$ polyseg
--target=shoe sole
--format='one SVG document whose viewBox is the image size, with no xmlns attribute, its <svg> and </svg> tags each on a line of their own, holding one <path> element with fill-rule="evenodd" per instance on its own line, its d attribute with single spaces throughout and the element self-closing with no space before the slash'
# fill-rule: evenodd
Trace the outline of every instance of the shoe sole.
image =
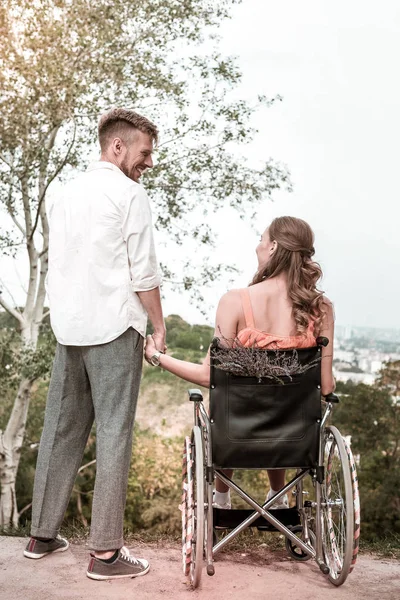
<svg viewBox="0 0 400 600">
<path fill-rule="evenodd" d="M 106 580 L 116 579 L 129 578 L 134 578 L 142 576 L 148 573 L 150 569 L 150 565 L 148 565 L 148 567 L 144 570 L 136 574 L 120 575 L 115 575 L 111 576 L 101 575 L 87 571 L 86 573 L 87 577 L 92 579 L 101 581 Z"/>
<path fill-rule="evenodd" d="M 59 548 L 55 550 L 50 551 L 40 554 L 30 552 L 26 550 L 25 549 L 23 553 L 25 557 L 32 559 L 40 559 L 46 556 L 57 553 L 66 551 L 69 547 L 69 543 L 67 540 L 67 545 Z"/>
</svg>

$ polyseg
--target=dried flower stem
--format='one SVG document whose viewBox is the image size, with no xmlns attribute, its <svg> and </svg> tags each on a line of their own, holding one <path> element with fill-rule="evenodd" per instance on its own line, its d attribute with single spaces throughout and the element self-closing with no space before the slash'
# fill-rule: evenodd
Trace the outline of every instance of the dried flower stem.
<svg viewBox="0 0 400 600">
<path fill-rule="evenodd" d="M 247 347 L 242 344 L 238 338 L 228 339 L 220 335 L 226 346 L 219 345 L 215 348 L 211 347 L 211 355 L 215 367 L 222 370 L 237 376 L 254 377 L 259 379 L 266 378 L 284 384 L 284 379 L 292 381 L 293 376 L 302 374 L 314 367 L 321 361 L 320 357 L 303 364 L 301 363 L 296 349 L 288 350 L 266 350 L 258 347 L 256 343 L 252 347 Z"/>
</svg>

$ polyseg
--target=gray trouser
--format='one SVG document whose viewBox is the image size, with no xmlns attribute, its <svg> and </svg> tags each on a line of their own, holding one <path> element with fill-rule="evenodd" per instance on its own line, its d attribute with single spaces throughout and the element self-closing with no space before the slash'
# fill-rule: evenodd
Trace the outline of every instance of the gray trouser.
<svg viewBox="0 0 400 600">
<path fill-rule="evenodd" d="M 63 520 L 78 469 L 81 464 L 86 443 L 94 420 L 96 421 L 96 476 L 92 509 L 90 547 L 98 551 L 117 549 L 123 546 L 123 523 L 128 475 L 132 449 L 132 433 L 142 368 L 143 348 L 143 339 L 138 332 L 131 328 L 115 340 L 105 344 L 81 347 L 57 345 L 46 408 L 44 426 L 39 450 L 33 495 L 32 522 L 31 535 L 50 539 L 56 536 Z"/>
</svg>

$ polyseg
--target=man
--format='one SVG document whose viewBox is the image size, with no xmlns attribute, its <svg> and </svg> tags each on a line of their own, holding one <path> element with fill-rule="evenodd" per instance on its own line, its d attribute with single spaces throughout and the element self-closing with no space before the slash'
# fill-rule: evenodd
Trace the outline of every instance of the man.
<svg viewBox="0 0 400 600">
<path fill-rule="evenodd" d="M 92 425 L 96 420 L 96 446 L 97 468 L 92 510 L 90 545 L 93 550 L 87 572 L 87 576 L 96 580 L 145 575 L 149 569 L 148 561 L 130 556 L 123 547 L 123 518 L 132 445 L 132 433 L 141 373 L 147 314 L 152 322 L 157 350 L 165 351 L 165 328 L 160 299 L 160 284 L 154 247 L 150 207 L 146 192 L 138 183 L 142 174 L 153 166 L 152 153 L 158 134 L 156 126 L 147 119 L 130 110 L 114 109 L 101 117 L 98 130 L 101 153 L 100 161 L 89 166 L 88 170 L 66 186 L 54 203 L 50 216 L 49 266 L 47 288 L 50 303 L 52 327 L 58 342 L 49 391 L 43 432 L 38 457 L 33 497 L 31 538 L 24 552 L 25 557 L 40 558 L 50 553 L 66 551 L 69 543 L 58 534 Z"/>
</svg>

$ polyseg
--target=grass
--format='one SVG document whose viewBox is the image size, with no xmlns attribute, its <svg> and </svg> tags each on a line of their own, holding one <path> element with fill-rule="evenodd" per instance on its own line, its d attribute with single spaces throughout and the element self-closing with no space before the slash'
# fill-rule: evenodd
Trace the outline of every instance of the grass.
<svg viewBox="0 0 400 600">
<path fill-rule="evenodd" d="M 220 554 L 250 554 L 254 557 L 258 555 L 262 560 L 262 553 L 275 553 L 283 558 L 286 554 L 284 536 L 280 534 L 271 532 L 262 532 L 250 528 L 228 544 L 226 548 L 222 550 Z M 141 530 L 133 531 L 127 527 L 124 531 L 125 540 L 128 546 L 147 545 L 158 547 L 181 545 L 181 533 L 161 533 L 153 531 Z M 371 541 L 361 538 L 360 547 L 361 554 L 372 554 L 380 558 L 386 558 L 400 560 L 400 534 L 388 534 L 383 539 Z M 60 533 L 74 543 L 82 544 L 87 542 L 89 535 L 89 528 L 84 526 L 78 521 L 72 521 L 63 526 Z M 29 537 L 30 522 L 15 529 L 0 529 L 0 535 L 15 537 Z M 225 536 L 221 530 L 218 534 L 218 540 Z"/>
<path fill-rule="evenodd" d="M 360 542 L 360 551 L 363 553 L 370 553 L 382 558 L 388 558 L 400 560 L 400 534 L 396 533 L 391 533 L 380 539 L 372 541 L 370 540 L 363 540 L 361 533 Z"/>
<path fill-rule="evenodd" d="M 259 531 L 255 529 L 249 529 L 233 540 L 220 553 L 221 557 L 233 554 L 239 558 L 250 557 L 256 562 L 261 562 L 272 553 L 276 554 L 280 558 L 285 558 L 284 540 L 282 535 Z M 156 548 L 164 548 L 169 546 L 176 547 L 179 553 L 181 544 L 181 533 L 162 533 L 145 530 L 133 531 L 127 528 L 123 531 L 125 542 L 128 547 L 135 547 L 144 545 Z M 85 527 L 78 521 L 72 521 L 61 528 L 60 534 L 74 544 L 86 544 L 89 537 L 89 527 Z M 12 530 L 0 531 L 0 535 L 19 537 L 29 537 L 30 523 Z M 219 531 L 218 539 L 222 538 L 226 533 Z"/>
<path fill-rule="evenodd" d="M 30 524 L 24 524 L 26 525 L 21 525 L 16 528 L 7 528 L 7 529 L 0 527 L 0 536 L 19 537 L 27 537 L 29 536 Z"/>
</svg>

